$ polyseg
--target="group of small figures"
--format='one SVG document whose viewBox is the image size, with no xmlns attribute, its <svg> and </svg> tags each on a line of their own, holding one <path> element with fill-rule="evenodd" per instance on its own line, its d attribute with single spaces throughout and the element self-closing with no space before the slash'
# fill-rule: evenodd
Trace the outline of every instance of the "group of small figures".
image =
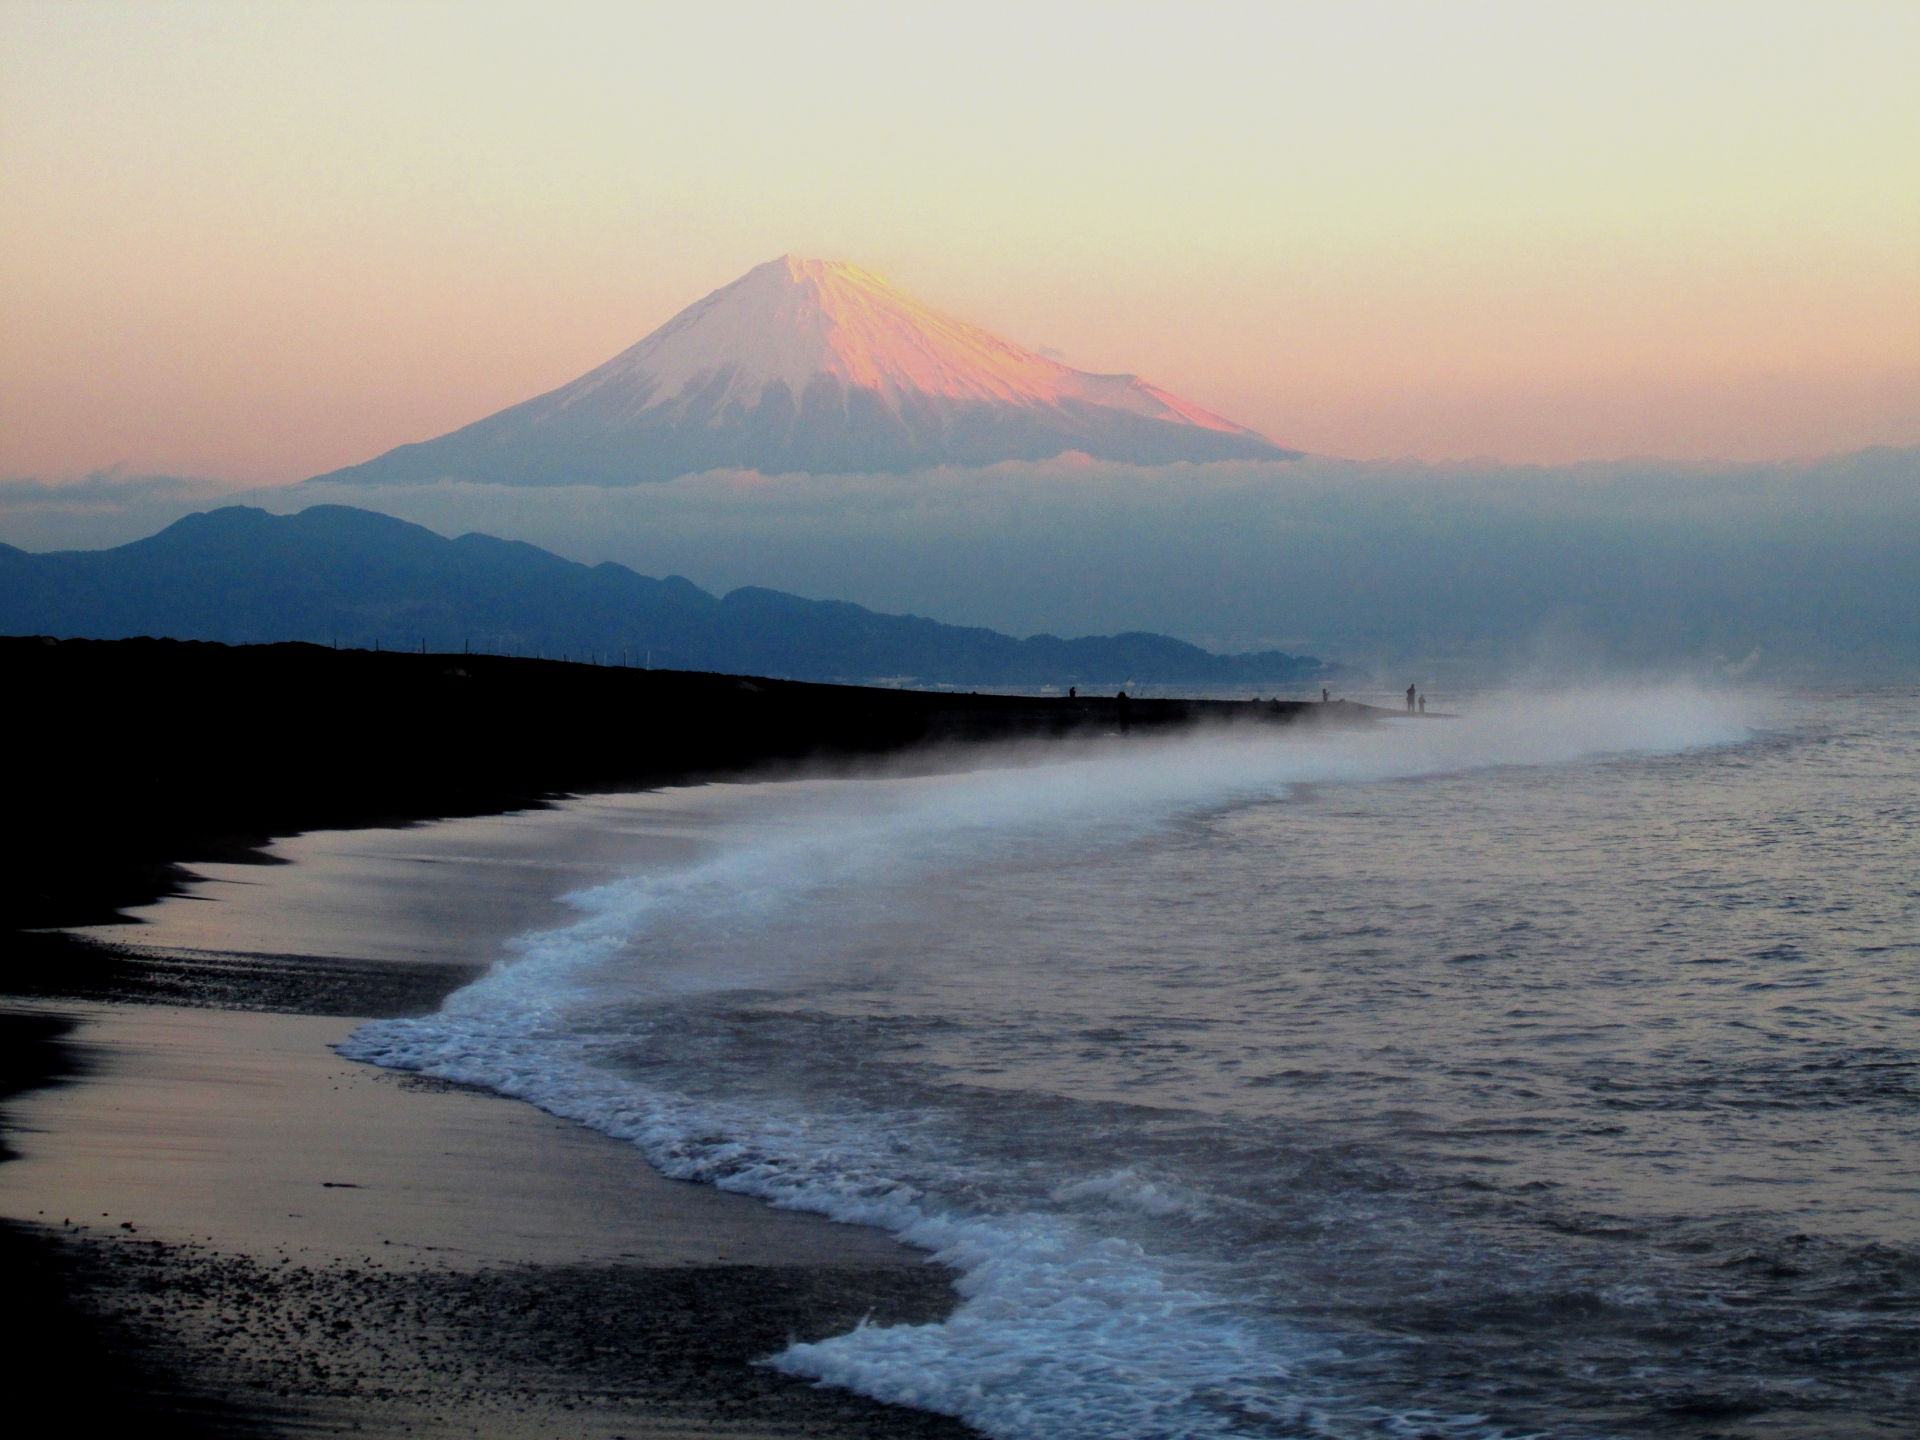
<svg viewBox="0 0 1920 1440">
<path fill-rule="evenodd" d="M 1417 693 L 1417 687 L 1411 684 L 1406 691 L 1406 710 L 1408 714 L 1425 714 L 1427 707 L 1426 696 Z M 1330 703 L 1330 689 L 1322 687 L 1322 703 Z"/>
<path fill-rule="evenodd" d="M 1406 708 L 1408 714 L 1425 714 L 1427 707 L 1426 696 L 1417 693 L 1417 687 L 1411 684 L 1406 690 Z M 1123 709 L 1129 706 L 1129 698 L 1124 690 L 1115 697 Z M 1322 687 L 1322 703 L 1330 703 L 1330 689 Z M 1069 686 L 1069 698 L 1077 698 L 1077 686 Z"/>
</svg>

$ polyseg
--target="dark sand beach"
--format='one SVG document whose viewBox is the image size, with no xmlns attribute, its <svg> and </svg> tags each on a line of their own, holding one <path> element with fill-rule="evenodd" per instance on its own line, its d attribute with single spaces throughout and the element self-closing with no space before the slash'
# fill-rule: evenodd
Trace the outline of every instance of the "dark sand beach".
<svg viewBox="0 0 1920 1440">
<path fill-rule="evenodd" d="M 790 773 L 807 763 L 844 770 L 947 741 L 946 763 L 979 763 L 954 748 L 1244 717 L 1291 721 L 1306 707 L 1205 702 L 1061 702 L 873 691 L 534 662 L 330 652 L 316 647 L 0 641 L 0 660 L 35 699 L 39 767 L 17 777 L 4 966 L 5 1164 L 0 1166 L 0 1239 L 28 1327 L 6 1357 L 18 1383 L 63 1396 L 81 1432 L 136 1425 L 157 1434 L 964 1435 L 966 1426 L 778 1375 L 751 1363 L 799 1339 L 943 1316 L 955 1302 L 948 1273 L 882 1235 L 658 1176 L 633 1149 L 498 1096 L 350 1064 L 328 1049 L 366 1018 L 428 1011 L 490 961 L 507 935 L 565 918 L 554 897 L 606 874 L 695 853 L 700 827 L 673 792 L 631 793 L 676 778 Z"/>
<path fill-rule="evenodd" d="M 15 1099 L 8 1112 L 19 1157 L 0 1171 L 0 1211 L 44 1274 L 59 1275 L 83 1325 L 128 1371 L 112 1401 L 130 1415 L 252 1431 L 534 1435 L 801 1434 L 961 1434 L 963 1427 L 757 1370 L 749 1362 L 801 1338 L 845 1331 L 866 1315 L 892 1322 L 938 1319 L 953 1303 L 946 1273 L 882 1236 L 656 1175 L 632 1148 L 495 1096 L 352 1065 L 326 1048 L 354 1028 L 353 1018 L 85 1002 L 61 1008 L 86 1077 Z M 98 1379 L 74 1372 L 75 1394 L 84 1402 Z"/>
<path fill-rule="evenodd" d="M 625 865 L 668 859 L 688 848 L 672 794 L 604 797 L 575 805 L 417 827 L 318 832 L 274 846 L 271 865 L 211 864 L 177 896 L 136 911 L 136 921 L 39 941 L 40 989 L 61 948 L 127 988 L 127 998 L 15 1000 L 9 1036 L 37 1037 L 40 1075 L 23 1074 L 5 1115 L 15 1160 L 0 1168 L 0 1206 L 15 1267 L 38 1275 L 71 1333 L 33 1358 L 32 1374 L 54 1367 L 101 1416 L 192 1433 L 921 1435 L 965 1433 L 959 1425 L 778 1376 L 749 1363 L 798 1338 L 843 1332 L 866 1316 L 894 1322 L 939 1318 L 954 1303 L 947 1273 L 881 1235 L 658 1176 L 632 1148 L 492 1094 L 345 1062 L 329 1049 L 365 1018 L 429 1008 L 515 930 L 565 917 L 553 896 Z M 104 1391 L 91 1376 L 104 1355 L 117 1375 Z M 635 821 L 610 842 L 623 807 Z"/>
</svg>

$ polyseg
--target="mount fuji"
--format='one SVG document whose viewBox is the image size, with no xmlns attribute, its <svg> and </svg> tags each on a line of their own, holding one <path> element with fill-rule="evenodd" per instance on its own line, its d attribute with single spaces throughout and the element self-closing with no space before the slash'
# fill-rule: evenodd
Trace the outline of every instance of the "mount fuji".
<svg viewBox="0 0 1920 1440">
<path fill-rule="evenodd" d="M 563 387 L 426 442 L 404 445 L 362 464 L 314 478 L 335 483 L 404 483 L 445 478 L 513 485 L 626 485 L 726 467 L 774 473 L 902 472 L 940 465 L 980 466 L 1002 461 L 1047 459 L 1069 451 L 1135 464 L 1299 457 L 1260 435 L 1131 375 L 1077 371 L 932 309 L 873 274 L 845 264 L 786 256 L 759 266 L 685 310 L 636 345 Z"/>
</svg>

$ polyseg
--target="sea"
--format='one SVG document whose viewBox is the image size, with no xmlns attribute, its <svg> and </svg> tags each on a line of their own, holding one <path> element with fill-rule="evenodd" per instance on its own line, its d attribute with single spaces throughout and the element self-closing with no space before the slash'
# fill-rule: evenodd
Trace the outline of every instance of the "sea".
<svg viewBox="0 0 1920 1440">
<path fill-rule="evenodd" d="M 1150 1437 L 1909 1436 L 1920 1433 L 1920 691 L 1910 688 L 1774 693 L 1683 682 L 1474 694 L 1449 718 L 1392 718 L 1367 726 L 1254 727 L 1018 753 L 997 769 L 690 788 L 672 796 L 698 842 L 567 897 L 569 924 L 513 939 L 490 972 L 428 1017 L 368 1023 L 344 1048 L 353 1058 L 490 1087 L 634 1144 L 664 1173 L 891 1232 L 958 1271 L 959 1305 L 942 1324 L 861 1327 L 767 1357 L 779 1371 L 964 1420 L 996 1440 Z"/>
</svg>

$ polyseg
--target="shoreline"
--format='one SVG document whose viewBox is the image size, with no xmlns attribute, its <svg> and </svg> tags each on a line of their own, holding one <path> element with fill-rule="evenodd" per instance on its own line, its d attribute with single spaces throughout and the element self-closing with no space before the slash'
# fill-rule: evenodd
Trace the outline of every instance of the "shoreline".
<svg viewBox="0 0 1920 1440">
<path fill-rule="evenodd" d="M 0 1005 L 0 1046 L 9 1059 L 0 1111 L 0 1254 L 36 1300 L 37 1339 L 4 1352 L 22 1384 L 54 1385 L 100 1426 L 197 1435 L 307 1434 L 659 1437 L 699 1434 L 758 1440 L 801 1435 L 954 1440 L 975 1433 L 957 1421 L 815 1386 L 754 1364 L 796 1340 L 827 1338 L 863 1323 L 937 1323 L 958 1303 L 950 1271 L 883 1234 L 659 1175 L 635 1148 L 496 1093 L 343 1060 L 330 1048 L 367 1019 L 424 1010 L 484 968 L 427 960 L 238 955 L 118 946 L 93 936 L 32 936 L 144 983 L 117 998 L 11 997 Z M 298 859 L 271 872 L 283 891 L 304 873 Z M 446 825 L 457 844 L 497 821 Z M 201 913 L 202 895 L 156 907 Z"/>
<path fill-rule="evenodd" d="M 634 861 L 672 863 L 692 842 L 669 833 L 598 854 L 586 842 L 612 813 L 674 811 L 674 793 L 579 798 L 509 814 L 378 829 L 311 832 L 173 877 L 170 897 L 97 929 L 6 933 L 0 1044 L 6 1063 L 0 1101 L 0 1257 L 32 1307 L 33 1336 L 0 1354 L 15 1380 L 66 1396 L 82 1430 L 245 1436 L 347 1431 L 373 1435 L 860 1437 L 953 1440 L 974 1433 L 957 1421 L 820 1387 L 754 1364 L 791 1344 L 875 1323 L 937 1323 L 958 1303 L 951 1272 L 885 1235 L 659 1175 L 636 1149 L 503 1096 L 345 1061 L 328 1049 L 366 1019 L 425 1012 L 485 970 L 504 936 L 568 918 L 556 895 Z"/>
<path fill-rule="evenodd" d="M 92 1072 L 11 1098 L 7 1118 L 18 1155 L 0 1170 L 0 1209 L 10 1267 L 65 1280 L 61 1319 L 120 1371 L 112 1401 L 125 1419 L 188 1433 L 253 1434 L 346 1430 L 373 1435 L 782 1436 L 959 1437 L 974 1433 L 955 1421 L 812 1386 L 753 1364 L 796 1339 L 826 1338 L 862 1323 L 936 1323 L 957 1303 L 948 1271 L 883 1235 L 658 1175 L 634 1148 L 492 1093 L 361 1066 L 330 1051 L 362 1018 L 140 1003 L 68 1002 L 14 1009 L 9 1021 L 72 1022 L 63 1042 Z"/>
<path fill-rule="evenodd" d="M 45 1322 L 6 1358 L 24 1384 L 53 1385 L 101 1428 L 247 1436 L 347 1429 L 373 1434 L 964 1437 L 962 1423 L 775 1374 L 752 1361 L 859 1324 L 937 1322 L 958 1303 L 950 1273 L 887 1236 L 659 1176 L 635 1150 L 506 1098 L 360 1067 L 323 1048 L 363 1019 L 426 1012 L 482 972 L 505 935 L 566 919 L 554 897 L 593 877 L 569 818 L 592 809 L 671 806 L 661 787 L 704 782 L 958 770 L 1045 754 L 1208 724 L 1370 720 L 1379 713 L 1356 705 L 961 696 L 473 657 L 340 653 L 316 647 L 0 640 L 0 666 L 31 687 L 37 767 L 23 778 L 0 941 L 0 1144 L 19 1156 L 0 1166 L 0 1249 Z M 547 844 L 568 876 L 506 862 Z M 656 860 L 679 844 L 668 825 L 649 841 Z"/>
</svg>

